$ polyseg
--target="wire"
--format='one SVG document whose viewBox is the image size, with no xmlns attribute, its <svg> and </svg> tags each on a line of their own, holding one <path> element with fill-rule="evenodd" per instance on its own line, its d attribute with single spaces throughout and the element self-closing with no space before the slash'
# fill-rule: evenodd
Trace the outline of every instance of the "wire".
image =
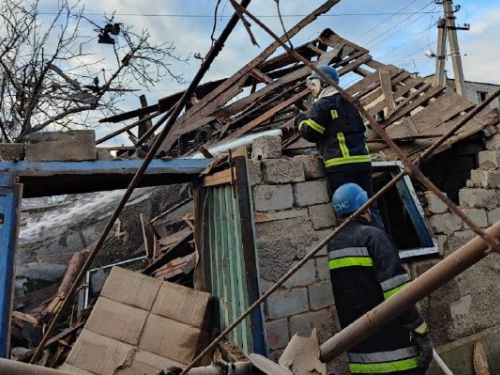
<svg viewBox="0 0 500 375">
<path fill-rule="evenodd" d="M 320 15 L 317 17 L 334 17 L 357 16 L 377 16 L 396 15 L 400 14 L 403 15 L 426 14 L 434 14 L 439 12 L 431 11 L 426 12 L 415 12 L 397 13 L 391 12 L 369 13 L 348 13 L 326 14 Z M 114 13 L 115 16 L 131 16 L 138 17 L 136 16 L 149 17 L 166 17 L 189 18 L 213 18 L 213 14 L 211 15 L 195 14 L 157 14 L 135 13 Z M 308 14 L 283 14 L 282 17 L 303 17 L 308 16 Z M 278 15 L 260 15 L 256 17 L 263 18 L 278 18 Z M 87 16 L 104 16 L 100 13 L 82 13 L 82 15 Z M 56 12 L 40 12 L 39 15 L 56 15 Z M 232 17 L 229 15 L 221 15 L 220 18 L 227 18 Z"/>
<path fill-rule="evenodd" d="M 362 37 L 375 29 L 381 25 L 384 24 L 390 19 L 399 14 L 403 14 L 401 12 L 419 0 L 413 0 L 412 2 L 408 4 L 404 7 L 400 9 L 400 10 L 389 17 L 383 20 L 379 23 L 370 29 L 354 39 L 354 41 L 356 41 L 358 40 Z"/>
<path fill-rule="evenodd" d="M 218 0 L 216 6 L 215 5 L 214 18 L 214 23 L 212 33 L 210 39 L 211 37 L 212 44 L 212 48 L 216 40 L 214 37 L 215 31 L 216 31 L 217 21 L 217 16 L 219 5 L 220 7 L 221 0 Z"/>
<path fill-rule="evenodd" d="M 372 49 L 379 45 L 383 42 L 388 39 L 392 36 L 396 34 L 403 29 L 423 18 L 425 14 L 422 15 L 418 18 L 409 23 L 406 23 L 405 22 L 416 15 L 418 13 L 415 13 L 407 17 L 397 24 L 393 26 L 381 34 L 364 44 L 367 45 L 376 40 L 380 37 L 386 34 L 391 31 L 397 26 L 398 26 L 403 23 L 405 24 L 402 28 L 398 29 L 391 34 L 385 38 L 381 40 L 374 45 L 369 48 Z M 432 1 L 425 5 L 421 10 L 426 8 L 434 2 Z"/>
</svg>

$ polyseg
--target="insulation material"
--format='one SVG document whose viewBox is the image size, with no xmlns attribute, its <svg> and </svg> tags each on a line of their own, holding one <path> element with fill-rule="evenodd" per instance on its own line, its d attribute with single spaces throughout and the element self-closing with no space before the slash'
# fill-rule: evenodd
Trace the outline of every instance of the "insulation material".
<svg viewBox="0 0 500 375">
<path fill-rule="evenodd" d="M 113 267 L 99 298 L 82 332 L 61 369 L 79 374 L 108 375 L 118 374 L 127 375 L 153 373 L 171 366 L 185 367 L 203 348 L 207 341 L 207 333 L 211 326 L 209 308 L 212 296 L 205 292 L 196 291 L 186 287 L 166 282 L 117 267 Z"/>
</svg>

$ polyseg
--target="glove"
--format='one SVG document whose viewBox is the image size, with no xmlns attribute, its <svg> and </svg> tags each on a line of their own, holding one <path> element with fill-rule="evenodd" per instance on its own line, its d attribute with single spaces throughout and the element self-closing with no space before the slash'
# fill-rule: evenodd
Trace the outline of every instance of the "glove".
<svg viewBox="0 0 500 375">
<path fill-rule="evenodd" d="M 411 331 L 412 342 L 413 341 L 420 351 L 419 362 L 418 368 L 424 375 L 433 357 L 433 344 L 429 333 L 426 326 L 424 322 L 425 330 L 415 330 Z"/>
</svg>

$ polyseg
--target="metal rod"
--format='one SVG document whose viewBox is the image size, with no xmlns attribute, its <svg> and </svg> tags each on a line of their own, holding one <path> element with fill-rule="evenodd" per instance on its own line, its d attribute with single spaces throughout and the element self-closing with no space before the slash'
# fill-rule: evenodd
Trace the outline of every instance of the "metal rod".
<svg viewBox="0 0 500 375">
<path fill-rule="evenodd" d="M 454 375 L 453 373 L 439 355 L 435 349 L 433 349 L 433 358 L 436 362 L 445 375 Z"/>
<path fill-rule="evenodd" d="M 373 333 L 381 328 L 422 299 L 433 292 L 476 263 L 488 254 L 488 245 L 481 237 L 476 237 L 454 252 L 417 278 L 399 292 L 359 318 L 320 346 L 320 361 L 328 363 Z M 489 237 L 500 239 L 500 221 L 486 231 Z"/>
<path fill-rule="evenodd" d="M 24 363 L 12 360 L 4 359 L 0 358 L 0 374 L 17 375 L 76 375 L 72 373 L 55 369 L 39 366 Z"/>
<path fill-rule="evenodd" d="M 101 248 L 114 225 L 115 222 L 147 168 L 153 158 L 188 100 L 218 54 L 222 49 L 224 44 L 240 18 L 235 14 L 231 18 L 219 37 L 208 53 L 195 77 L 179 101 L 161 132 L 148 152 L 143 163 L 134 176 L 118 205 L 108 221 L 105 227 L 97 240 L 86 261 L 76 278 L 63 303 L 53 318 L 31 360 L 33 364 L 40 356 L 62 313 L 69 305 L 72 301 L 72 298 L 85 274 L 98 252 Z M 250 2 L 250 0 L 243 0 L 241 6 L 246 7 Z M 163 115 L 159 122 L 164 122 L 170 113 Z"/>
</svg>

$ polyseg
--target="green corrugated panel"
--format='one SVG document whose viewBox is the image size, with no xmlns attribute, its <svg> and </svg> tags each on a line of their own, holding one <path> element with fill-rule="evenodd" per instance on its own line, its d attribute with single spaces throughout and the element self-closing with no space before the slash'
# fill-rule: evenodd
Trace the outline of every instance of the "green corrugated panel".
<svg viewBox="0 0 500 375">
<path fill-rule="evenodd" d="M 207 196 L 206 214 L 208 225 L 208 242 L 209 246 L 211 293 L 219 299 L 220 322 L 222 329 L 226 328 L 248 308 L 248 292 L 246 286 L 246 274 L 239 208 L 237 198 L 233 197 L 231 186 L 220 186 L 208 189 Z M 249 316 L 229 334 L 229 339 L 246 353 L 253 352 L 252 334 Z"/>
</svg>

